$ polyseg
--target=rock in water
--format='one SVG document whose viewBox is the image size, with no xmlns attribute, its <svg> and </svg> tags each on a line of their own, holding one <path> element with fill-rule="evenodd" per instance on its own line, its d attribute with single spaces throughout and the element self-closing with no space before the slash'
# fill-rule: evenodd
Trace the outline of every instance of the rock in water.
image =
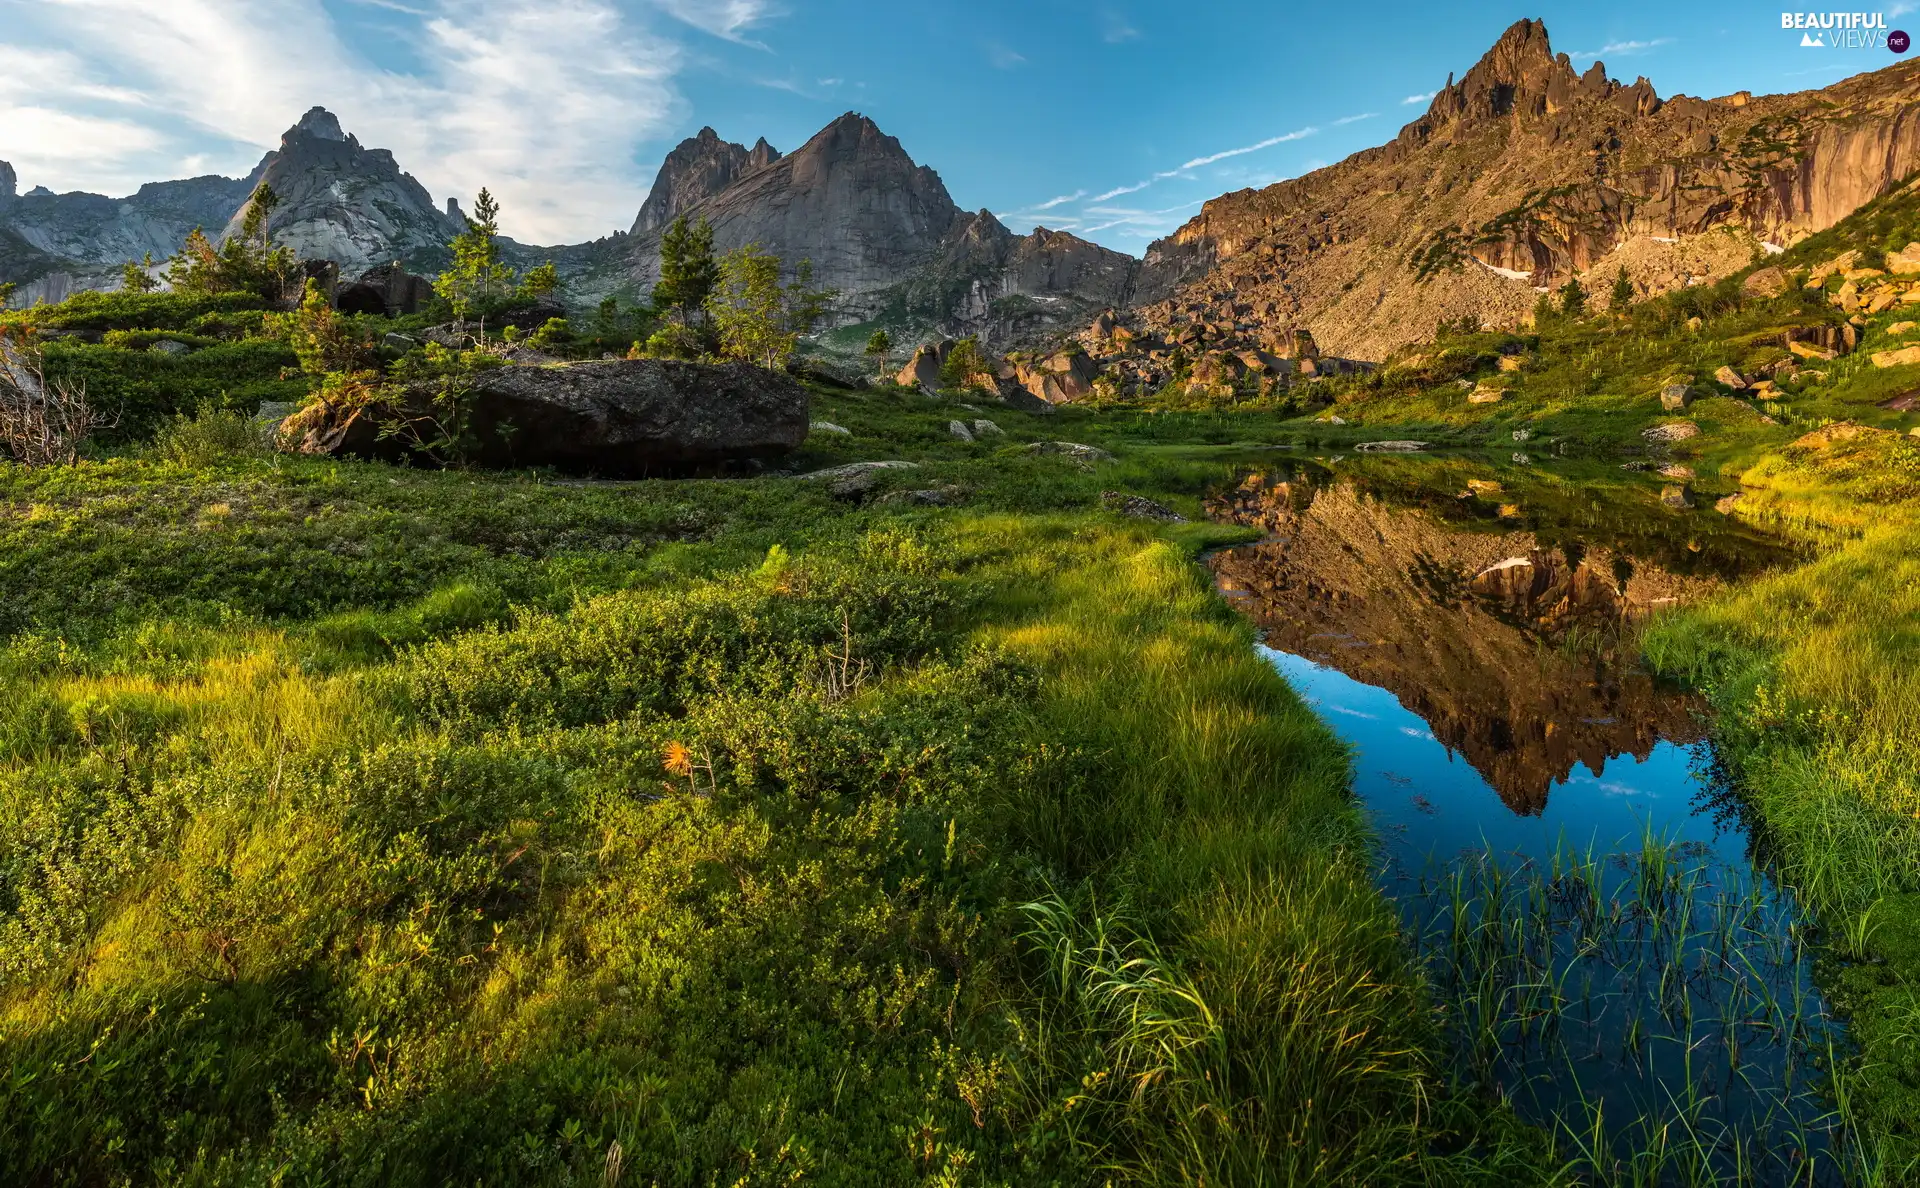
<svg viewBox="0 0 1920 1188">
<path fill-rule="evenodd" d="M 1413 440 L 1385 440 L 1360 443 L 1354 447 L 1357 452 L 1417 452 L 1425 449 L 1427 443 Z"/>
<path fill-rule="evenodd" d="M 729 462 L 778 457 L 801 445 L 810 430 L 806 389 L 787 376 L 741 363 L 713 365 L 654 360 L 619 360 L 554 367 L 508 366 L 481 373 L 468 399 L 469 460 L 484 467 L 552 467 L 613 477 L 643 477 L 686 472 Z M 405 419 L 406 412 L 379 406 L 344 415 L 314 404 L 282 425 L 282 439 L 303 452 L 344 454 L 393 460 L 416 456 L 403 434 L 382 436 L 381 427 Z"/>
</svg>

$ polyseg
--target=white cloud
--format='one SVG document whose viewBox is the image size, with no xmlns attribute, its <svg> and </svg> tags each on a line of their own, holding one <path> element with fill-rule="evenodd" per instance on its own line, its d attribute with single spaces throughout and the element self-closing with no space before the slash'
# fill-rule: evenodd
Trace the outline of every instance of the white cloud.
<svg viewBox="0 0 1920 1188">
<path fill-rule="evenodd" d="M 1409 95 L 1401 100 L 1401 105 L 1412 105 L 1430 102 L 1438 94 L 1438 90 L 1425 93 Z"/>
<path fill-rule="evenodd" d="M 1380 113 L 1369 112 L 1343 117 L 1332 121 L 1332 126 L 1342 126 L 1374 118 Z"/>
<path fill-rule="evenodd" d="M 672 83 L 682 57 L 678 47 L 603 0 L 417 0 L 435 15 L 421 23 L 415 45 L 418 71 L 405 75 L 378 68 L 350 49 L 318 0 L 35 0 L 0 0 L 8 44 L 0 47 L 0 159 L 14 160 L 24 183 L 129 193 L 143 182 L 181 176 L 186 168 L 243 176 L 309 106 L 325 105 L 367 146 L 387 148 L 437 196 L 467 201 L 484 184 L 504 205 L 503 229 L 525 242 L 578 242 L 627 223 L 645 195 L 646 179 L 631 158 L 638 143 L 666 132 L 681 101 Z M 735 31 L 766 8 L 733 0 L 708 14 L 718 29 Z"/>
<path fill-rule="evenodd" d="M 1192 159 L 1180 167 L 1181 171 L 1193 169 L 1225 159 L 1255 152 L 1284 143 L 1298 140 L 1318 134 L 1319 128 L 1307 127 L 1267 139 L 1254 144 L 1227 150 Z"/>
<path fill-rule="evenodd" d="M 1106 201 L 1124 195 L 1141 191 L 1154 183 L 1150 180 L 1115 188 L 1098 195 L 1094 196 L 1093 200 L 1097 202 Z"/>
<path fill-rule="evenodd" d="M 747 39 L 743 32 L 780 14 L 779 10 L 767 0 L 653 0 L 660 9 L 675 18 L 716 37 L 761 49 L 769 48 L 763 43 Z"/>
<path fill-rule="evenodd" d="M 1673 42 L 1673 38 L 1663 37 L 1650 40 L 1631 40 L 1612 42 L 1595 51 L 1583 51 L 1570 54 L 1570 59 L 1595 59 L 1604 56 L 1632 56 Z"/>
</svg>

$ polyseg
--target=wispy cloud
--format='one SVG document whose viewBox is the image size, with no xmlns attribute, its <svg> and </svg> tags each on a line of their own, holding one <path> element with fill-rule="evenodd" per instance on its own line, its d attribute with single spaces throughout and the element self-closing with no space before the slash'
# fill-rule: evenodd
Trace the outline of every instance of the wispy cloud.
<svg viewBox="0 0 1920 1188">
<path fill-rule="evenodd" d="M 1025 63 L 1026 57 L 1013 49 L 997 42 L 989 42 L 984 46 L 989 62 L 997 69 L 1008 70 Z"/>
<path fill-rule="evenodd" d="M 468 197 L 484 184 L 502 198 L 507 233 L 531 242 L 577 241 L 629 220 L 646 187 L 632 156 L 641 142 L 668 131 L 682 101 L 673 84 L 683 56 L 675 42 L 611 0 L 488 0 L 476 21 L 471 0 L 415 0 L 429 15 L 413 32 L 416 66 L 406 74 L 377 67 L 345 45 L 322 0 L 167 0 L 64 0 L 60 3 L 8 4 L 6 44 L 0 47 L 0 155 L 13 161 L 26 183 L 128 194 L 144 181 L 210 171 L 242 176 L 314 102 L 326 104 L 364 144 L 388 148 L 437 195 Z M 621 111 L 618 137 L 608 137 L 608 110 Z M 722 6 L 734 21 L 744 10 L 736 3 Z"/>
<path fill-rule="evenodd" d="M 1306 138 L 1317 134 L 1319 129 L 1311 126 L 1263 140 L 1254 144 L 1215 153 L 1190 160 L 1180 167 L 1182 171 L 1196 168 L 1226 159 L 1256 152 L 1281 144 Z"/>
<path fill-rule="evenodd" d="M 1343 126 L 1374 118 L 1380 113 L 1369 112 L 1343 117 L 1332 121 L 1332 126 Z"/>
<path fill-rule="evenodd" d="M 1078 200 L 1086 196 L 1086 190 L 1080 190 L 1071 194 L 1057 196 L 1027 209 L 1035 212 L 1049 210 Z"/>
<path fill-rule="evenodd" d="M 1631 56 L 1673 43 L 1674 38 L 1663 37 L 1649 40 L 1629 40 L 1612 42 L 1605 45 L 1598 50 L 1575 52 L 1568 56 L 1573 59 L 1595 59 L 1605 56 Z"/>
<path fill-rule="evenodd" d="M 1093 201 L 1102 202 L 1121 196 L 1141 191 L 1154 184 L 1151 179 L 1137 183 L 1118 187 L 1094 196 Z"/>
<path fill-rule="evenodd" d="M 1181 214 L 1204 204 L 1203 198 L 1175 206 L 1153 210 L 1090 206 L 1083 212 L 1088 216 L 1099 221 L 1084 228 L 1087 234 L 1120 227 L 1128 227 L 1150 235 L 1156 235 L 1172 229 L 1182 221 Z"/>
<path fill-rule="evenodd" d="M 745 31 L 770 19 L 780 12 L 770 0 L 653 0 L 660 9 L 678 20 L 722 39 L 764 50 L 770 49 L 764 43 L 746 38 Z"/>
<path fill-rule="evenodd" d="M 1424 93 L 1409 95 L 1401 100 L 1401 105 L 1412 105 L 1430 102 L 1438 94 L 1437 90 Z"/>
<path fill-rule="evenodd" d="M 1109 44 L 1117 44 L 1141 38 L 1142 34 L 1122 13 L 1114 9 L 1106 9 L 1101 12 L 1102 36 L 1104 41 Z"/>
</svg>

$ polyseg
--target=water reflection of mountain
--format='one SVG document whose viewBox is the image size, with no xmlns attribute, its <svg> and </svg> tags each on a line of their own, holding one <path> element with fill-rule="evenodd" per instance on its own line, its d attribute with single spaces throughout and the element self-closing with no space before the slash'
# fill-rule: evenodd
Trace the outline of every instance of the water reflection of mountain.
<svg viewBox="0 0 1920 1188">
<path fill-rule="evenodd" d="M 1454 524 L 1428 507 L 1393 505 L 1343 480 L 1314 485 L 1257 475 L 1211 501 L 1214 517 L 1265 528 L 1267 540 L 1215 555 L 1218 584 L 1264 628 L 1269 645 L 1335 668 L 1355 679 L 1387 690 L 1428 722 L 1437 739 L 1466 758 L 1517 814 L 1539 813 L 1550 789 L 1582 762 L 1596 774 L 1621 753 L 1644 760 L 1658 741 L 1691 742 L 1701 737 L 1692 700 L 1659 689 L 1637 665 L 1634 646 L 1619 642 L 1619 625 L 1719 588 L 1714 575 L 1682 575 L 1606 545 L 1583 546 L 1560 533 L 1552 546 L 1533 530 Z"/>
</svg>

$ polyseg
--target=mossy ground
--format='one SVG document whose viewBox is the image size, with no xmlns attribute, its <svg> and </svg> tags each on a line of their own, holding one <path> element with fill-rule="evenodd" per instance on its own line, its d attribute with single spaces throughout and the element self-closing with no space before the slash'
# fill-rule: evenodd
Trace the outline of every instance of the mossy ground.
<svg viewBox="0 0 1920 1188">
<path fill-rule="evenodd" d="M 880 457 L 919 461 L 858 503 L 797 477 L 605 484 L 240 454 L 190 467 L 138 449 L 60 469 L 0 474 L 0 593 L 6 608 L 0 794 L 0 1151 L 29 1183 L 1322 1183 L 1467 1182 L 1547 1176 L 1541 1140 L 1486 1104 L 1449 1097 L 1419 979 L 1369 875 L 1366 840 L 1336 741 L 1253 651 L 1251 631 L 1216 599 L 1193 554 L 1243 534 L 1204 525 L 1153 526 L 1097 510 L 1103 489 L 1155 496 L 1194 514 L 1204 487 L 1233 473 L 1208 418 L 980 413 L 919 395 L 817 393 L 816 413 L 855 432 L 812 437 L 798 468 Z M 1024 452 L 1029 439 L 1103 443 L 1122 457 L 1093 467 Z M 891 488 L 962 490 L 952 509 L 887 501 Z M 998 421 L 1009 437 L 962 444 L 948 420 Z M 1240 417 L 1235 435 L 1256 441 L 1276 424 Z"/>
</svg>

